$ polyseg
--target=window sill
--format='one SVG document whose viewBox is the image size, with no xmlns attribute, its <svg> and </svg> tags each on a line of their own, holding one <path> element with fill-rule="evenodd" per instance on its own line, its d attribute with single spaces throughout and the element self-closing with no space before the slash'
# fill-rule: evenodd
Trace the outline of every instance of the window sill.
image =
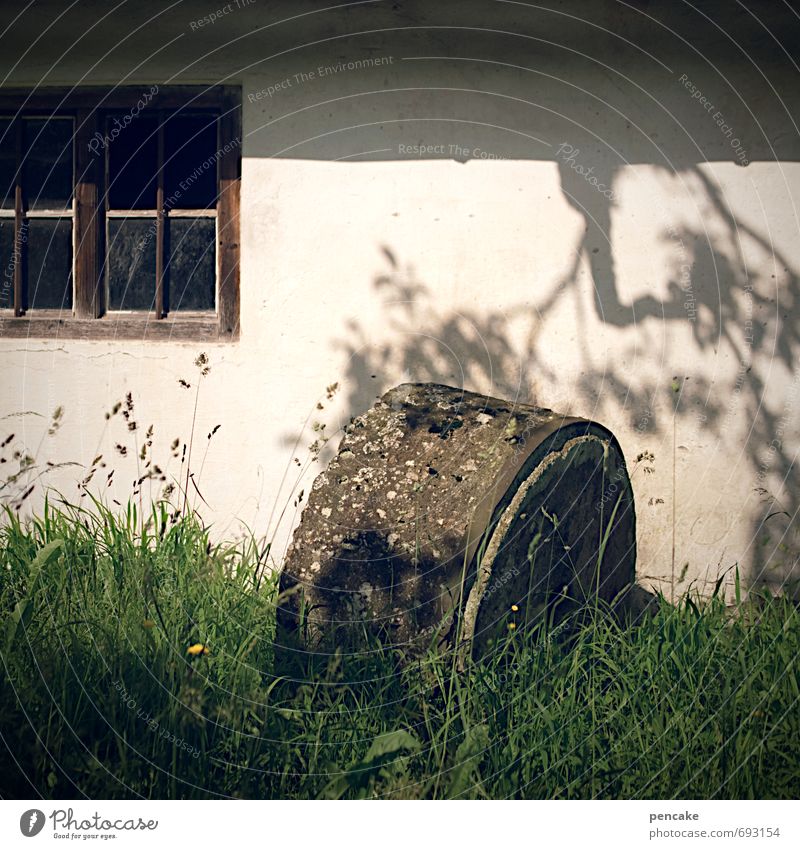
<svg viewBox="0 0 800 849">
<path fill-rule="evenodd" d="M 92 341 L 125 340 L 220 343 L 238 341 L 238 328 L 222 327 L 218 316 L 205 313 L 181 313 L 156 321 L 151 314 L 111 313 L 97 319 L 85 319 L 77 318 L 55 311 L 42 311 L 35 315 L 0 318 L 0 340 L 8 338 L 27 338 L 44 340 L 67 339 L 79 339 Z"/>
</svg>

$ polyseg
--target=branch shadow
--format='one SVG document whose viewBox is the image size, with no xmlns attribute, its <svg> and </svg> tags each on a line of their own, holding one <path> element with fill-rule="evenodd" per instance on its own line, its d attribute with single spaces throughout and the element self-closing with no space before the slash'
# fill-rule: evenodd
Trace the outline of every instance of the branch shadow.
<svg viewBox="0 0 800 849">
<path fill-rule="evenodd" d="M 626 301 L 620 290 L 614 244 L 629 237 L 614 220 L 614 191 L 620 167 L 603 159 L 593 170 L 597 182 L 612 189 L 604 193 L 567 163 L 558 162 L 562 195 L 584 223 L 570 263 L 548 294 L 535 301 L 512 303 L 504 310 L 441 310 L 430 287 L 420 279 L 412 263 L 402 263 L 391 246 L 379 246 L 387 268 L 372 279 L 372 290 L 381 301 L 382 337 L 373 340 L 369 323 L 352 319 L 333 347 L 347 362 L 344 378 L 346 419 L 363 413 L 388 387 L 405 382 L 433 382 L 459 386 L 518 402 L 548 405 L 548 398 L 535 398 L 538 377 L 555 378 L 551 359 L 538 343 L 541 331 L 567 299 L 572 299 L 583 368 L 572 389 L 584 408 L 593 408 L 601 393 L 641 431 L 661 435 L 672 422 L 693 421 L 718 441 L 745 419 L 751 426 L 741 447 L 753 476 L 749 558 L 752 567 L 741 575 L 746 582 L 794 592 L 800 581 L 800 542 L 795 525 L 800 503 L 800 479 L 791 450 L 783 441 L 793 406 L 792 394 L 780 410 L 766 402 L 767 381 L 775 367 L 794 374 L 800 351 L 800 278 L 785 255 L 768 238 L 733 214 L 719 186 L 699 164 L 684 164 L 676 174 L 696 188 L 715 230 L 684 225 L 665 228 L 660 238 L 674 242 L 681 254 L 670 272 L 664 298 L 649 293 Z M 708 374 L 696 373 L 679 386 L 633 385 L 624 365 L 606 361 L 600 370 L 589 356 L 589 321 L 592 308 L 596 319 L 612 331 L 634 328 L 643 332 L 649 323 L 670 324 L 688 322 L 697 355 L 723 352 L 740 365 L 732 401 L 722 402 Z M 593 295 L 588 308 L 580 268 L 588 267 Z M 775 308 L 778 284 L 781 304 Z M 641 410 L 649 411 L 643 426 Z M 520 335 L 520 322 L 528 328 Z"/>
</svg>

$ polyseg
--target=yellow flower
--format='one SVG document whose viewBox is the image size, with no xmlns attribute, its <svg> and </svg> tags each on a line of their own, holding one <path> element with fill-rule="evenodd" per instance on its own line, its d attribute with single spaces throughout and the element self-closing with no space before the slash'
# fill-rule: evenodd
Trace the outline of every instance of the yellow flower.
<svg viewBox="0 0 800 849">
<path fill-rule="evenodd" d="M 519 608 L 516 604 L 512 604 L 511 606 L 511 610 L 514 612 L 518 612 Z"/>
<path fill-rule="evenodd" d="M 513 630 L 516 628 L 516 624 L 514 622 L 510 622 L 508 625 L 509 630 Z"/>
<path fill-rule="evenodd" d="M 206 655 L 210 653 L 208 647 L 201 643 L 196 643 L 187 648 L 187 653 L 193 656 L 196 656 L 202 654 Z"/>
</svg>

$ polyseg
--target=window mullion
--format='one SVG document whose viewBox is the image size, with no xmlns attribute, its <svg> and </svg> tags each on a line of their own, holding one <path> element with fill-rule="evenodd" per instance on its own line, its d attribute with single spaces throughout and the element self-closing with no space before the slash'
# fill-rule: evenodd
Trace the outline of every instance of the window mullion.
<svg viewBox="0 0 800 849">
<path fill-rule="evenodd" d="M 165 317 L 164 306 L 164 252 L 165 220 L 164 197 L 164 128 L 163 113 L 159 113 L 158 136 L 158 166 L 156 200 L 156 280 L 155 303 L 155 319 L 161 319 Z"/>
<path fill-rule="evenodd" d="M 221 332 L 235 338 L 239 332 L 239 320 L 240 298 L 239 290 L 240 226 L 239 220 L 240 188 L 241 111 L 238 104 L 226 101 L 219 123 L 219 149 L 226 151 L 220 160 L 218 173 L 217 240 L 218 259 L 217 310 L 220 322 Z"/>
<path fill-rule="evenodd" d="M 23 281 L 27 238 L 26 233 L 27 226 L 24 216 L 24 201 L 22 181 L 23 163 L 23 127 L 22 120 L 18 117 L 15 122 L 15 144 L 16 158 L 15 203 L 14 251 L 15 257 L 13 282 L 14 294 L 14 316 L 24 316 Z"/>
<path fill-rule="evenodd" d="M 98 128 L 98 112 L 88 109 L 78 109 L 75 118 L 75 215 L 74 219 L 75 237 L 75 289 L 74 306 L 76 316 L 80 318 L 98 318 L 102 311 L 102 294 L 100 284 L 100 256 L 101 244 L 99 174 L 103 157 L 92 151 L 90 144 Z"/>
</svg>

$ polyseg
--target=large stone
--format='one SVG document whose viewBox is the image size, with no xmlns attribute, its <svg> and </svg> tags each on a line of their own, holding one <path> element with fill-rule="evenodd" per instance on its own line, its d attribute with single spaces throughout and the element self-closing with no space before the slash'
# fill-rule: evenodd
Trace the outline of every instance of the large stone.
<svg viewBox="0 0 800 849">
<path fill-rule="evenodd" d="M 284 562 L 278 617 L 278 643 L 284 652 L 328 653 L 337 647 L 354 650 L 375 638 L 412 656 L 433 645 L 458 642 L 480 655 L 510 629 L 521 629 L 554 602 L 574 606 L 596 597 L 610 602 L 635 579 L 635 507 L 623 456 L 614 435 L 596 423 L 436 384 L 404 384 L 386 393 L 367 413 L 354 419 L 346 429 L 338 454 L 315 482 Z"/>
</svg>

